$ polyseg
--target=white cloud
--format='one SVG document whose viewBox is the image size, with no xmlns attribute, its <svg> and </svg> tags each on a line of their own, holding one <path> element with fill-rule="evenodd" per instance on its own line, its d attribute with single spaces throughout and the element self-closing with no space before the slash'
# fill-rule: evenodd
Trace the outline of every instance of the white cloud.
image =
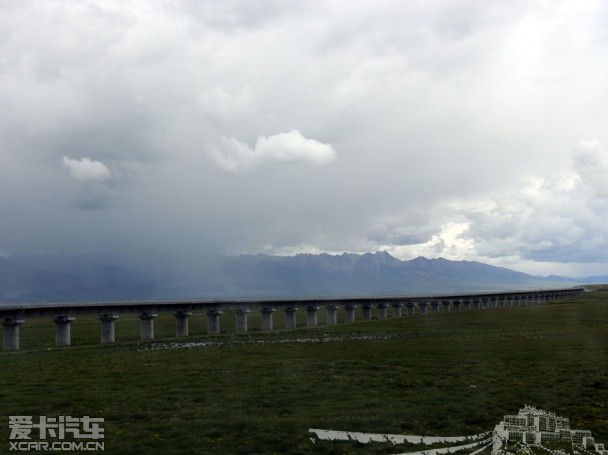
<svg viewBox="0 0 608 455">
<path fill-rule="evenodd" d="M 517 269 L 530 273 L 545 275 L 556 273 L 576 275 L 603 274 L 608 266 L 608 226 L 604 223 L 608 215 L 608 191 L 606 151 L 601 141 L 579 141 L 574 151 L 571 168 L 558 174 L 526 176 L 517 190 L 481 197 L 456 198 L 448 203 L 439 203 L 429 208 L 427 224 L 419 220 L 403 218 L 400 223 L 383 223 L 377 233 L 375 249 L 388 251 L 401 259 L 410 259 L 417 256 L 440 257 L 455 260 L 473 260 Z M 420 237 L 399 234 L 414 232 L 418 225 Z M 433 232 L 432 226 L 441 226 Z"/>
<path fill-rule="evenodd" d="M 227 171 L 237 173 L 248 170 L 258 165 L 266 162 L 307 163 L 315 165 L 324 165 L 336 159 L 336 152 L 332 146 L 312 139 L 305 138 L 299 130 L 293 130 L 286 133 L 281 133 L 266 137 L 258 137 L 254 148 L 233 138 L 221 138 L 219 146 L 209 146 L 208 151 L 218 166 Z"/>
<path fill-rule="evenodd" d="M 460 209 L 469 221 L 469 228 L 461 235 L 473 243 L 475 252 L 479 257 L 496 259 L 515 255 L 525 260 L 542 262 L 567 263 L 606 262 L 608 255 L 608 229 L 604 221 L 608 215 L 608 205 L 605 200 L 608 195 L 606 175 L 608 168 L 605 151 L 600 141 L 581 141 L 576 149 L 571 170 L 549 177 L 530 177 L 526 185 L 518 191 L 493 198 L 493 203 L 480 210 L 469 210 L 465 204 L 455 203 L 455 210 Z"/>
<path fill-rule="evenodd" d="M 69 172 L 70 177 L 82 182 L 101 182 L 109 180 L 112 176 L 110 171 L 106 165 L 101 162 L 87 158 L 73 159 L 65 156 L 59 161 Z"/>
<path fill-rule="evenodd" d="M 458 260 L 475 256 L 474 243 L 471 239 L 465 238 L 461 235 L 468 230 L 469 226 L 467 222 L 453 222 L 451 221 L 441 226 L 440 232 L 434 235 L 427 241 L 422 243 L 405 245 L 387 245 L 379 247 L 378 250 L 386 250 L 394 256 L 406 260 L 420 256 L 431 257 L 442 257 L 451 260 Z"/>
</svg>

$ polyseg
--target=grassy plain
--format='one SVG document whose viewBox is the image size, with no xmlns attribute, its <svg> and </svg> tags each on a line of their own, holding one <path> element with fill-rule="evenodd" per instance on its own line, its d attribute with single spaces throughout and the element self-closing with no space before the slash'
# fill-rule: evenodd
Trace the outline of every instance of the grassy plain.
<svg viewBox="0 0 608 455">
<path fill-rule="evenodd" d="M 309 427 L 349 431 L 455 436 L 491 430 L 504 414 L 516 413 L 526 402 L 570 418 L 572 426 L 591 430 L 598 441 L 608 443 L 608 292 L 592 292 L 570 301 L 539 306 L 495 309 L 411 317 L 261 333 L 259 317 L 252 314 L 248 335 L 229 333 L 234 324 L 228 311 L 222 319 L 224 333 L 216 336 L 203 336 L 205 320 L 200 314 L 191 317 L 191 337 L 185 340 L 174 339 L 174 318 L 169 314 L 160 316 L 155 323 L 157 341 L 139 343 L 139 319 L 125 314 L 117 323 L 117 345 L 99 346 L 99 323 L 95 318 L 79 317 L 73 325 L 73 347 L 54 348 L 54 326 L 50 320 L 32 317 L 21 327 L 22 351 L 0 354 L 0 408 L 4 424 L 0 424 L 0 452 L 8 451 L 8 415 L 89 416 L 105 418 L 105 454 L 285 454 L 400 453 L 405 447 L 310 440 Z M 217 341 L 212 347 L 181 349 L 149 349 L 193 341 Z M 282 326 L 281 315 L 277 312 L 274 325 Z"/>
</svg>

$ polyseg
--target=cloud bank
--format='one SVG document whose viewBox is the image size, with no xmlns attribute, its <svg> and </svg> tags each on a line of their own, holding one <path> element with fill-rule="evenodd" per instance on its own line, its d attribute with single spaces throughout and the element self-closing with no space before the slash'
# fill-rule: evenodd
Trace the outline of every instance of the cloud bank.
<svg viewBox="0 0 608 455">
<path fill-rule="evenodd" d="M 332 146 L 312 139 L 305 138 L 299 130 L 293 130 L 286 133 L 281 133 L 266 137 L 258 137 L 254 148 L 233 138 L 222 137 L 219 146 L 207 146 L 210 155 L 219 167 L 227 171 L 237 173 L 246 171 L 265 163 L 277 162 L 290 163 L 306 163 L 318 166 L 326 164 L 336 159 L 336 152 Z"/>
<path fill-rule="evenodd" d="M 600 142 L 596 140 L 581 140 L 573 150 L 571 167 L 559 174 L 549 176 L 537 175 L 527 175 L 520 189 L 499 196 L 453 200 L 439 211 L 443 216 L 440 229 L 423 242 L 408 242 L 402 246 L 386 245 L 382 247 L 401 257 L 410 257 L 418 255 L 441 256 L 451 259 L 468 258 L 511 267 L 525 264 L 531 272 L 542 273 L 542 263 L 564 273 L 573 273 L 577 264 L 592 263 L 603 264 L 608 246 L 608 228 L 603 221 L 608 215 L 607 195 L 605 191 L 608 168 L 608 154 Z"/>
<path fill-rule="evenodd" d="M 327 251 L 331 252 L 388 250 L 407 260 L 418 254 L 484 261 L 537 273 L 607 274 L 608 266 L 606 237 L 608 113 L 607 4 L 596 0 L 531 2 L 450 0 L 431 2 L 296 2 L 188 1 L 124 2 L 113 0 L 79 2 L 24 0 L 0 3 L 0 207 L 0 251 L 116 251 L 148 263 L 195 266 L 212 253 Z"/>
</svg>

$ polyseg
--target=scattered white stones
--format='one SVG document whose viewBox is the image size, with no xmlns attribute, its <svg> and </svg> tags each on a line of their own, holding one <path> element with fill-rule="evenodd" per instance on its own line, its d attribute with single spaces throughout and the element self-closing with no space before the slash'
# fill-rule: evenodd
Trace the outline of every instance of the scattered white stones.
<svg viewBox="0 0 608 455">
<path fill-rule="evenodd" d="M 284 338 L 262 339 L 249 338 L 247 339 L 229 339 L 214 341 L 166 342 L 155 342 L 138 345 L 136 349 L 142 351 L 176 350 L 181 349 L 201 349 L 218 348 L 238 346 L 249 346 L 278 345 L 317 343 L 348 342 L 354 341 L 387 340 L 396 338 L 396 335 L 353 335 L 341 337 L 330 336 L 324 333 L 322 337 L 296 338 Z"/>
</svg>

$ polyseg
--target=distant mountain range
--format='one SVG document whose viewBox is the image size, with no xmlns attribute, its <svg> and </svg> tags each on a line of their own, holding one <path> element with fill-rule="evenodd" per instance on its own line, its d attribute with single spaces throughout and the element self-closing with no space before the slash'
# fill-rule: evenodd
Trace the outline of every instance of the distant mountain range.
<svg viewBox="0 0 608 455">
<path fill-rule="evenodd" d="M 442 258 L 432 259 L 421 257 L 408 261 L 402 261 L 385 252 L 376 253 L 331 255 L 325 254 L 317 255 L 303 254 L 287 257 L 263 255 L 241 256 L 228 259 L 224 264 L 221 285 L 214 290 L 229 296 L 249 295 L 254 297 L 271 296 L 336 296 L 409 295 L 492 291 L 518 289 L 532 289 L 569 286 L 579 284 L 608 282 L 608 277 L 574 278 L 552 276 L 546 278 L 529 275 L 505 268 L 492 266 L 477 262 L 463 261 L 450 261 Z"/>
<path fill-rule="evenodd" d="M 0 257 L 0 302 L 162 299 L 167 298 L 255 298 L 441 294 L 559 287 L 595 283 L 608 283 L 608 277 L 595 277 L 573 278 L 556 276 L 539 277 L 477 262 L 419 258 L 404 262 L 384 252 L 362 254 L 322 255 L 300 254 L 295 256 L 245 255 L 233 257 L 215 257 L 199 267 L 186 267 L 178 273 L 173 270 L 163 270 L 162 265 L 154 267 L 122 263 L 107 257 L 59 255 L 16 255 L 9 257 Z"/>
</svg>

